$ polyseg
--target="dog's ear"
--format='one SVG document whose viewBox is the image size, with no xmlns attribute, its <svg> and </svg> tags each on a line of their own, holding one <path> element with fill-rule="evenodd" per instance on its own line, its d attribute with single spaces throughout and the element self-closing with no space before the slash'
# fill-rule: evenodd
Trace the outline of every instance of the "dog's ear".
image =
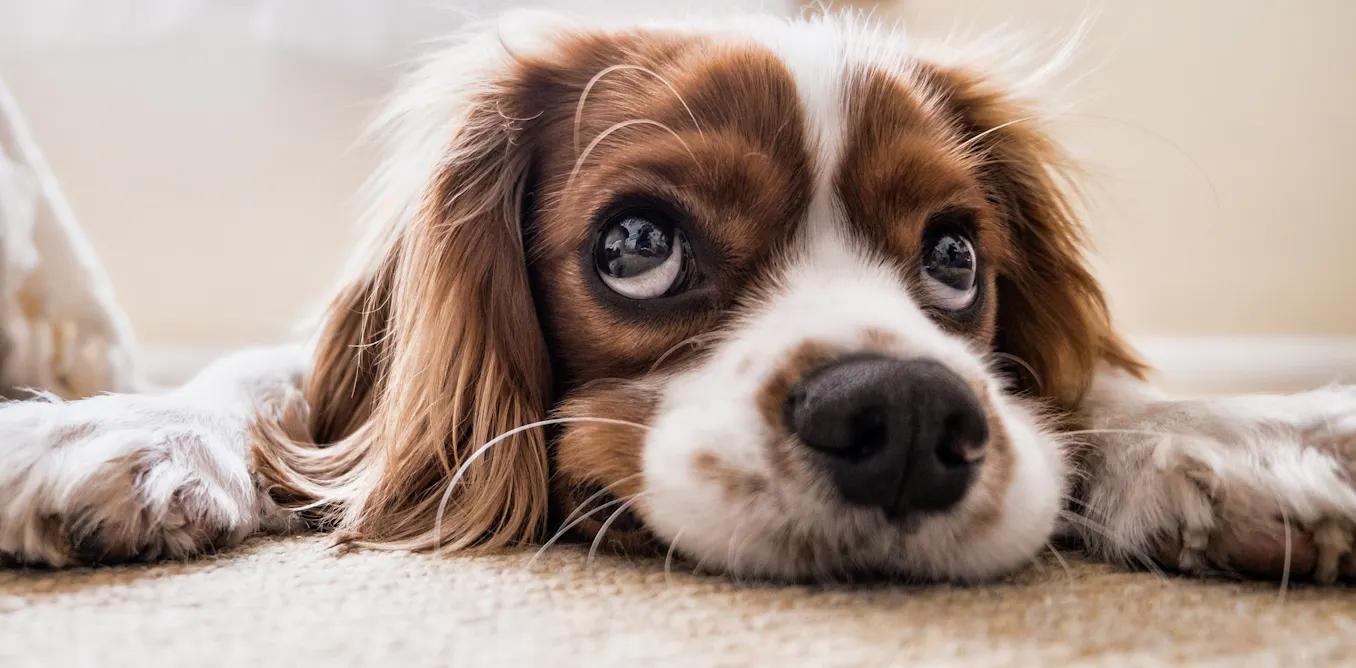
<svg viewBox="0 0 1356 668">
<path fill-rule="evenodd" d="M 1103 293 L 1084 256 L 1084 231 L 1065 193 L 1062 170 L 1069 164 L 1057 144 L 1039 128 L 1039 116 L 984 79 L 961 71 L 941 71 L 934 76 L 959 120 L 964 137 L 976 156 L 988 194 L 1005 215 L 1011 250 L 1007 270 L 997 277 L 997 349 L 1021 360 L 1036 377 L 1028 380 L 1028 388 L 1066 408 L 1076 405 L 1086 391 L 1099 364 L 1106 364 L 1139 376 L 1145 368 L 1113 328 Z"/>
<path fill-rule="evenodd" d="M 316 350 L 314 367 L 304 399 L 310 413 L 308 426 L 263 423 L 254 455 L 277 500 L 293 508 L 307 507 L 316 521 L 361 544 L 405 548 L 493 546 L 533 539 L 546 519 L 548 494 L 548 458 L 542 430 L 530 429 L 509 435 L 486 450 L 481 447 L 518 427 L 542 420 L 550 407 L 550 364 L 530 290 L 523 241 L 525 189 L 535 146 L 533 131 L 513 111 L 522 107 L 510 97 L 522 94 L 521 62 L 512 58 L 469 77 L 454 53 L 430 63 L 395 104 L 393 151 L 387 170 L 377 177 L 377 194 L 394 211 L 365 267 L 333 304 Z M 480 45 L 502 53 L 501 44 Z"/>
</svg>

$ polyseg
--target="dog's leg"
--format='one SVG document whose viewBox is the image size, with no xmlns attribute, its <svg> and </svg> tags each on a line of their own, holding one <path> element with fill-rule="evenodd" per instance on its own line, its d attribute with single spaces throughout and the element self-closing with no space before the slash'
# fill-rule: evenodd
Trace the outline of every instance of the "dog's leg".
<svg viewBox="0 0 1356 668">
<path fill-rule="evenodd" d="M 1081 477 L 1071 524 L 1095 555 L 1125 564 L 1150 558 L 1165 566 L 1193 573 L 1228 571 L 1263 577 L 1310 577 L 1323 583 L 1356 576 L 1356 558 L 1352 551 L 1356 509 L 1356 386 L 1336 386 L 1293 395 L 1264 395 L 1188 400 L 1169 400 L 1138 381 L 1108 373 L 1097 379 L 1079 414 L 1085 429 L 1070 433 L 1080 458 Z"/>
<path fill-rule="evenodd" d="M 106 395 L 77 401 L 35 400 L 0 404 L 0 555 L 22 562 L 58 566 L 91 562 L 184 557 L 229 546 L 258 531 L 286 531 L 298 522 L 269 499 L 250 469 L 249 429 L 261 412 L 280 411 L 302 382 L 308 357 L 300 346 L 238 353 L 214 363 L 183 387 L 165 393 Z"/>
</svg>

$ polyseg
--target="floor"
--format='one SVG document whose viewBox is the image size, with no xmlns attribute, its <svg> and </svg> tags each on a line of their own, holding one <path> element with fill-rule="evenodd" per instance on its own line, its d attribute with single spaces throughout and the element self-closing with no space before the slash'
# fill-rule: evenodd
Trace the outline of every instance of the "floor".
<svg viewBox="0 0 1356 668">
<path fill-rule="evenodd" d="M 1049 664 L 1356 665 L 1356 588 L 1279 587 L 1273 583 L 1198 581 L 1152 573 L 1125 573 L 1064 555 L 1067 567 L 1049 553 L 1027 570 L 998 584 L 979 586 L 887 586 L 833 587 L 742 584 L 676 567 L 667 574 L 661 562 L 600 557 L 592 563 L 578 547 L 554 548 L 534 562 L 531 551 L 476 557 L 373 552 L 335 553 L 323 537 L 259 539 L 227 554 L 186 563 L 63 571 L 0 571 L 0 666 L 136 665 L 327 666 L 626 665 L 638 662 L 666 665 L 1022 665 Z"/>
</svg>

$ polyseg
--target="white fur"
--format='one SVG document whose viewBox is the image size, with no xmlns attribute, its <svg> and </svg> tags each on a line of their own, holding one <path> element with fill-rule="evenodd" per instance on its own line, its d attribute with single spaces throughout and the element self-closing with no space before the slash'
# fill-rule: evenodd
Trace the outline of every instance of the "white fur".
<svg viewBox="0 0 1356 668">
<path fill-rule="evenodd" d="M 1247 532 L 1279 541 L 1299 541 L 1302 534 L 1315 536 L 1321 567 L 1313 575 L 1328 582 L 1339 575 L 1340 559 L 1350 559 L 1352 532 L 1356 524 L 1356 490 L 1346 470 L 1356 452 L 1356 387 L 1332 387 L 1294 395 L 1262 395 L 1171 401 L 1138 381 L 1108 372 L 1099 377 L 1084 408 L 1088 431 L 1075 437 L 1095 444 L 1099 454 L 1090 460 L 1090 485 L 1082 512 L 1093 524 L 1074 524 L 1093 550 L 1104 558 L 1129 563 L 1144 559 L 1165 536 L 1180 540 L 1181 548 L 1175 555 L 1155 555 L 1176 560 L 1168 565 L 1195 572 L 1227 567 L 1218 554 L 1218 531 L 1227 523 L 1245 525 Z"/>
<path fill-rule="evenodd" d="M 919 577 L 973 579 L 1005 572 L 1030 559 L 1051 534 L 1063 491 L 1063 464 L 1054 438 L 1042 431 L 1032 413 L 1005 397 L 977 354 L 932 323 L 908 294 L 891 267 L 855 246 L 833 188 L 848 128 L 845 86 L 857 69 L 893 51 L 833 18 L 807 22 L 758 24 L 749 34 L 780 57 L 794 78 L 812 148 L 814 187 L 798 250 L 773 293 L 727 332 L 724 342 L 708 362 L 673 381 L 666 391 L 656 421 L 645 443 L 645 516 L 652 529 L 703 563 L 737 572 L 791 576 L 874 570 Z M 906 530 L 885 521 L 879 513 L 844 506 L 830 493 L 779 478 L 768 463 L 770 432 L 755 404 L 761 388 L 801 343 L 829 343 L 847 354 L 864 348 L 870 328 L 898 336 L 900 358 L 933 358 L 983 385 L 972 389 L 988 395 L 1011 439 L 1015 476 L 1002 501 L 1002 516 L 994 529 L 972 535 L 962 529 L 971 514 L 967 504 Z M 694 471 L 695 453 L 714 453 L 725 466 L 768 482 L 767 492 L 732 505 L 715 482 Z M 789 522 L 811 537 L 816 564 L 797 564 L 769 539 L 787 528 Z"/>
<path fill-rule="evenodd" d="M 183 387 L 163 394 L 106 395 L 69 403 L 57 399 L 8 403 L 0 409 L 0 552 L 23 561 L 58 566 L 90 560 L 187 556 L 233 545 L 255 531 L 292 529 L 296 521 L 278 509 L 259 488 L 248 466 L 247 438 L 259 406 L 278 404 L 282 394 L 299 386 L 306 353 L 297 347 L 245 351 L 220 360 Z"/>
<path fill-rule="evenodd" d="M 861 568 L 926 577 L 973 579 L 1009 571 L 1028 560 L 1051 534 L 1068 478 L 1057 442 L 1026 403 L 1009 397 L 983 365 L 981 352 L 937 328 L 914 303 L 891 268 L 852 242 L 829 186 L 840 159 L 844 122 L 843 80 L 861 63 L 876 63 L 907 77 L 920 48 L 900 32 L 872 30 L 853 20 L 822 18 L 798 23 L 766 18 L 664 26 L 764 44 L 794 73 L 814 147 L 815 192 L 798 248 L 785 260 L 780 283 L 731 325 L 711 357 L 667 386 L 653 429 L 644 443 L 645 502 L 638 506 L 652 529 L 704 563 L 742 573 L 825 576 Z M 249 469 L 245 435 L 258 410 L 300 385 L 304 350 L 251 352 L 223 360 L 177 391 L 152 395 L 113 395 L 73 402 L 41 401 L 0 405 L 0 554 L 57 566 L 101 555 L 183 556 L 236 542 L 253 531 L 290 529 L 296 522 L 271 503 Z M 1158 432 L 1153 436 L 1101 433 L 1076 436 L 1095 443 L 1101 455 L 1091 470 L 1090 514 L 1115 532 L 1114 538 L 1084 532 L 1098 555 L 1123 561 L 1163 531 L 1179 532 L 1183 547 L 1178 566 L 1199 569 L 1219 523 L 1268 513 L 1272 504 L 1327 545 L 1323 564 L 1345 556 L 1356 506 L 1339 457 L 1312 444 L 1356 437 L 1356 390 L 1330 389 L 1296 396 L 1172 402 L 1123 379 L 1104 375 L 1080 416 L 1094 428 Z M 767 376 L 801 343 L 814 340 L 848 350 L 862 348 L 867 328 L 894 334 L 893 353 L 903 358 L 930 357 L 958 372 L 996 413 L 1010 443 L 1015 470 L 993 529 L 978 533 L 964 531 L 974 498 L 907 531 L 886 523 L 875 513 L 845 506 L 817 485 L 793 486 L 775 480 L 768 461 L 770 431 L 753 402 Z M 6 361 L 8 381 L 71 392 L 125 387 L 128 334 L 99 270 L 31 147 L 0 133 L 0 219 L 7 244 L 0 316 L 12 341 L 30 341 L 19 331 L 36 323 L 16 311 L 15 289 L 35 285 L 46 323 L 75 322 L 70 345 L 84 362 L 47 367 L 53 347 L 23 343 L 18 366 Z M 448 149 L 449 130 L 464 121 L 465 103 L 513 51 L 540 48 L 559 26 L 534 14 L 434 56 L 407 82 L 381 124 L 393 151 L 373 181 L 372 244 L 379 249 L 398 236 Z M 724 465 L 768 481 L 767 489 L 739 506 L 728 505 L 717 485 L 693 470 L 693 455 L 714 453 Z M 797 531 L 816 545 L 813 563 L 797 564 L 764 539 L 782 529 Z M 970 60 L 968 53 L 936 51 L 950 63 Z M 0 93 L 12 129 L 13 105 Z M 383 254 L 369 247 L 361 258 Z"/>
<path fill-rule="evenodd" d="M 1051 535 L 1063 492 L 1063 464 L 1055 438 L 1043 431 L 1032 413 L 1004 395 L 976 352 L 935 325 L 912 300 L 891 267 L 847 246 L 842 231 L 807 221 L 803 248 L 771 295 L 733 325 L 708 361 L 670 381 L 644 445 L 645 520 L 659 535 L 704 564 L 740 573 L 783 576 L 824 575 L 869 570 L 926 578 L 976 579 L 1008 571 L 1029 560 Z M 975 534 L 965 530 L 975 499 L 963 503 L 954 511 L 932 516 L 908 530 L 886 521 L 879 512 L 851 507 L 837 500 L 832 492 L 779 477 L 769 461 L 773 433 L 755 404 L 761 389 L 799 346 L 810 341 L 848 353 L 867 349 L 870 329 L 895 335 L 898 343 L 886 352 L 904 359 L 935 359 L 955 371 L 997 407 L 1015 459 L 1015 474 L 1002 502 L 1001 518 L 993 529 Z M 714 454 L 726 467 L 766 481 L 766 491 L 735 503 L 693 467 L 697 453 Z M 795 562 L 768 539 L 790 527 L 805 535 L 817 557 L 811 566 Z"/>
</svg>

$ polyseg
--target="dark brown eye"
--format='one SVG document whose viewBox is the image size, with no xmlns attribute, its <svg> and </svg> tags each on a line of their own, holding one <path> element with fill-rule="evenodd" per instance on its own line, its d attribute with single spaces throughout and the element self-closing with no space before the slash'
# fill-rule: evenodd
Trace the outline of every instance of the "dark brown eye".
<svg viewBox="0 0 1356 668">
<path fill-rule="evenodd" d="M 690 265 L 691 253 L 682 232 L 662 217 L 641 212 L 618 216 L 604 226 L 599 235 L 595 254 L 597 271 L 604 284 L 617 293 L 633 299 L 650 299 L 672 294 L 680 290 Z"/>
<path fill-rule="evenodd" d="M 924 285 L 934 304 L 947 310 L 956 311 L 966 308 L 974 301 L 977 291 L 977 262 L 975 250 L 969 238 L 958 232 L 947 232 L 934 236 L 925 246 L 922 261 Z"/>
</svg>

